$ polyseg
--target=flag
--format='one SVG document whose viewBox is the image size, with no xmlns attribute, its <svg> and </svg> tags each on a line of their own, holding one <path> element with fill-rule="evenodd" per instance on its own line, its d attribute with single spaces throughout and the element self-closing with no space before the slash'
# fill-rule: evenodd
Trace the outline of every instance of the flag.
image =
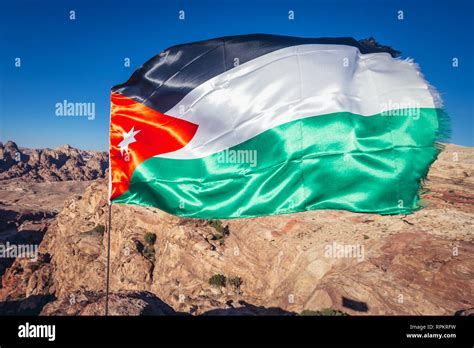
<svg viewBox="0 0 474 348">
<path fill-rule="evenodd" d="M 365 44 L 350 38 L 303 38 L 256 34 L 221 38 L 175 46 L 165 50 L 139 67 L 127 82 L 112 88 L 110 131 L 110 202 L 153 206 L 175 215 L 200 218 L 227 218 L 252 217 L 320 209 L 337 209 L 385 214 L 408 214 L 420 208 L 419 192 L 429 168 L 440 152 L 436 142 L 445 119 L 438 94 L 425 80 L 414 61 L 395 58 L 377 46 Z"/>
</svg>

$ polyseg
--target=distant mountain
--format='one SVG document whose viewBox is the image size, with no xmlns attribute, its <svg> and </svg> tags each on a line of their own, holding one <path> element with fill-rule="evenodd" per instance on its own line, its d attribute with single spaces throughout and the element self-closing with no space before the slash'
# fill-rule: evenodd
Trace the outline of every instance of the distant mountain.
<svg viewBox="0 0 474 348">
<path fill-rule="evenodd" d="M 40 182 L 49 182 L 75 180 L 81 181 L 86 180 L 92 180 L 105 177 L 105 173 L 108 167 L 108 156 L 106 152 L 88 151 L 77 149 L 67 145 L 52 149 L 47 148 L 43 149 L 39 149 L 19 148 L 13 141 L 9 141 L 3 145 L 0 141 L 0 180 L 4 180 L 18 178 L 23 181 Z"/>
</svg>

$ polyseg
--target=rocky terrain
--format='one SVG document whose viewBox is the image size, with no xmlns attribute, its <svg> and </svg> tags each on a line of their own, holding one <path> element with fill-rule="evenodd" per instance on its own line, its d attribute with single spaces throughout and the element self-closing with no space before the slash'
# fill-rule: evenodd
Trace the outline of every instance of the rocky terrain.
<svg viewBox="0 0 474 348">
<path fill-rule="evenodd" d="M 65 199 L 76 194 L 82 194 L 93 179 L 105 177 L 108 164 L 108 158 L 106 152 L 84 151 L 75 149 L 67 145 L 54 149 L 37 149 L 19 148 L 12 140 L 4 144 L 0 143 L 0 245 L 19 244 L 38 245 L 42 240 L 44 235 L 52 221 L 62 208 Z M 4 274 L 6 269 L 12 265 L 15 259 L 0 257 L 0 277 Z"/>
<path fill-rule="evenodd" d="M 213 221 L 179 218 L 152 208 L 122 205 L 112 205 L 110 313 L 126 315 L 241 315 L 348 314 L 353 315 L 376 314 L 442 315 L 469 314 L 474 306 L 474 245 L 472 232 L 474 225 L 474 149 L 449 144 L 432 168 L 422 197 L 427 207 L 410 215 L 385 216 L 337 211 L 316 211 L 260 218 Z M 8 314 L 77 315 L 104 314 L 104 298 L 107 231 L 107 184 L 105 179 L 97 179 L 84 192 L 68 191 L 61 210 L 45 228 L 37 260 L 17 259 L 4 271 L 0 293 L 0 312 Z M 10 202 L 15 196 L 10 188 L 10 196 L 1 199 Z M 27 200 L 33 202 L 38 194 L 32 194 Z"/>
<path fill-rule="evenodd" d="M 18 178 L 26 182 L 51 182 L 71 180 L 76 180 L 81 181 L 88 180 L 92 180 L 103 177 L 108 167 L 108 160 L 107 153 L 103 152 L 89 151 L 79 150 L 67 145 L 53 149 L 37 149 L 19 148 L 13 141 L 9 141 L 4 145 L 0 142 L 0 180 Z"/>
</svg>

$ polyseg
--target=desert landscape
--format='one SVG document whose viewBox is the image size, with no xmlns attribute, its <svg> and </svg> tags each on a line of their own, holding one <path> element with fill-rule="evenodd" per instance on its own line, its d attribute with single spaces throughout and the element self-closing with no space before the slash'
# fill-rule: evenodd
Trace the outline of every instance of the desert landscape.
<svg viewBox="0 0 474 348">
<path fill-rule="evenodd" d="M 426 208 L 409 215 L 386 216 L 326 210 L 248 219 L 224 220 L 203 220 L 179 218 L 152 208 L 122 205 L 112 205 L 110 308 L 111 315 L 468 315 L 474 313 L 474 148 L 447 145 L 430 171 L 421 197 Z M 107 153 L 77 150 L 66 145 L 55 149 L 24 149 L 11 142 L 0 145 L 0 243 L 38 245 L 37 258 L 0 258 L 0 314 L 69 315 L 104 315 L 107 238 Z"/>
</svg>

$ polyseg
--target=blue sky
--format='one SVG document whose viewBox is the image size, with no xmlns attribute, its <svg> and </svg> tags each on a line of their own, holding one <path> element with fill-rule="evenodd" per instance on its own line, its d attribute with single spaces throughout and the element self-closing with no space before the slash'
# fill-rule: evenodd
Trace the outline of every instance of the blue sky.
<svg viewBox="0 0 474 348">
<path fill-rule="evenodd" d="M 20 146 L 35 147 L 54 147 L 67 143 L 79 148 L 106 150 L 108 141 L 109 95 L 111 86 L 125 82 L 135 69 L 150 58 L 171 45 L 221 36 L 254 33 L 263 33 L 315 37 L 351 36 L 357 39 L 373 36 L 380 42 L 401 50 L 403 57 L 412 57 L 419 63 L 426 78 L 441 92 L 448 112 L 452 119 L 452 143 L 474 146 L 474 109 L 473 30 L 474 2 L 470 0 L 429 1 L 425 0 L 360 0 L 306 1 L 288 0 L 273 1 L 265 0 L 202 0 L 186 1 L 138 0 L 128 1 L 110 0 L 46 1 L 2 0 L 0 7 L 0 141 L 15 140 Z M 56 117 L 55 104 L 63 101 L 96 103 L 96 118 L 88 121 L 86 117 Z M 178 12 L 181 8 L 186 14 L 185 22 L 178 19 Z M 295 10 L 295 20 L 288 21 L 288 10 Z M 404 11 L 404 21 L 397 20 L 397 10 Z M 453 57 L 459 58 L 459 67 L 453 69 L 452 62 Z M 69 10 L 75 10 L 76 20 L 69 20 Z M 131 58 L 131 67 L 124 67 L 124 58 Z M 21 58 L 21 68 L 14 67 L 16 57 Z"/>
</svg>

